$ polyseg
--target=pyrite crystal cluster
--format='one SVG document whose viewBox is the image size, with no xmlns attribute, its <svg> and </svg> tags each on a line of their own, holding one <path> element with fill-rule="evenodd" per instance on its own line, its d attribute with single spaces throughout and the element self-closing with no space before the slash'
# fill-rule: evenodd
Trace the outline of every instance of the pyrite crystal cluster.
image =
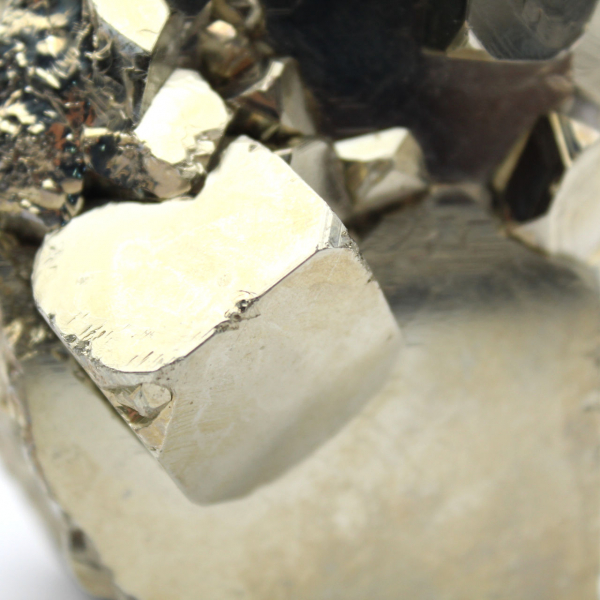
<svg viewBox="0 0 600 600">
<path fill-rule="evenodd" d="M 366 600 L 465 600 L 592 600 L 600 571 L 600 9 L 590 0 L 10 0 L 0 3 L 0 368 L 0 451 L 46 520 L 79 583 L 90 595 L 108 600 Z"/>
</svg>

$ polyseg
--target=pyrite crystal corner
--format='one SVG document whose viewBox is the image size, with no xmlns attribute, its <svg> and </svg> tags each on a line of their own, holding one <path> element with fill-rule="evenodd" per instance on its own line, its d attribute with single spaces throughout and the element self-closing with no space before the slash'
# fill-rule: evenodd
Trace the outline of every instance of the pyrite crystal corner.
<svg viewBox="0 0 600 600">
<path fill-rule="evenodd" d="M 363 406 L 385 379 L 397 348 L 398 330 L 385 299 L 341 222 L 318 196 L 283 161 L 257 143 L 242 137 L 229 146 L 218 169 L 210 175 L 201 194 L 193 201 L 176 200 L 158 205 L 114 204 L 86 213 L 62 230 L 47 237 L 36 260 L 33 283 L 37 305 L 48 322 L 115 407 L 192 501 L 209 502 L 240 496 L 290 468 L 335 432 Z"/>
<path fill-rule="evenodd" d="M 335 145 L 336 152 L 344 166 L 347 185 L 354 202 L 354 212 L 358 214 L 380 209 L 423 193 L 427 187 L 424 159 L 420 145 L 408 129 L 396 127 L 383 131 L 338 141 Z"/>
<path fill-rule="evenodd" d="M 124 3 L 119 0 L 84 0 L 96 33 L 96 42 L 99 52 L 112 59 L 125 88 L 127 101 L 126 110 L 134 120 L 138 120 L 148 107 L 152 99 L 175 67 L 181 46 L 185 39 L 183 30 L 184 18 L 181 13 L 172 12 L 166 0 L 132 0 Z"/>
<path fill-rule="evenodd" d="M 223 100 L 196 71 L 185 69 L 177 69 L 170 76 L 154 97 L 137 127 L 129 132 L 114 132 L 104 127 L 85 127 L 83 134 L 83 144 L 88 164 L 103 180 L 119 190 L 134 190 L 142 196 L 157 199 L 168 199 L 196 191 L 204 180 L 209 162 L 219 146 L 231 116 Z"/>
<path fill-rule="evenodd" d="M 598 416 L 594 409 L 600 377 L 596 360 L 600 346 L 600 297 L 597 286 L 577 266 L 533 252 L 502 233 L 484 206 L 485 197 L 448 190 L 386 214 L 361 246 L 403 329 L 403 347 L 385 386 L 350 423 L 295 468 L 237 501 L 201 506 L 188 500 L 86 377 L 56 348 L 22 360 L 25 393 L 19 400 L 27 408 L 37 464 L 55 501 L 76 526 L 68 529 L 69 546 L 85 589 L 114 600 L 225 598 L 314 598 L 325 593 L 342 600 L 417 598 L 491 598 L 527 600 L 534 598 L 593 600 L 597 592 L 600 473 L 597 462 Z M 469 577 L 461 569 L 469 563 Z"/>
<path fill-rule="evenodd" d="M 289 58 L 270 60 L 258 79 L 242 89 L 232 93 L 228 100 L 230 105 L 237 111 L 236 118 L 237 126 L 251 133 L 260 139 L 266 141 L 276 136 L 305 135 L 312 135 L 316 133 L 316 129 L 307 90 L 303 86 L 296 62 Z"/>
</svg>

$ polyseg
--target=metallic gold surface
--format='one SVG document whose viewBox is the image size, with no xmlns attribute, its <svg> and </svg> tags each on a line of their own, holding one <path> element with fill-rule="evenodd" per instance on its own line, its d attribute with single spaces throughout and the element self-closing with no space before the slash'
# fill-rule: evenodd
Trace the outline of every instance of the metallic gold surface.
<svg viewBox="0 0 600 600">
<path fill-rule="evenodd" d="M 347 189 L 343 166 L 335 151 L 332 143 L 322 138 L 304 137 L 289 147 L 277 152 L 306 183 L 322 198 L 327 202 L 330 207 L 343 222 L 350 217 L 353 211 L 351 198 Z"/>
<path fill-rule="evenodd" d="M 24 1 L 12 2 L 2 14 L 0 21 L 0 215 L 2 224 L 34 237 L 41 237 L 47 229 L 59 225 L 81 210 L 84 166 L 77 142 L 77 131 L 87 114 L 78 90 L 68 89 L 68 82 L 80 75 L 82 67 L 80 56 L 88 31 L 75 27 L 81 17 L 81 8 L 76 0 L 54 0 L 46 6 Z"/>
<path fill-rule="evenodd" d="M 0 289 L 3 332 L 8 344 L 17 360 L 22 360 L 34 354 L 54 340 L 54 336 L 35 308 L 31 291 L 30 280 L 33 264 L 33 260 L 37 249 L 35 246 L 21 244 L 13 235 L 3 232 L 0 238 Z"/>
<path fill-rule="evenodd" d="M 128 114 L 137 121 L 149 106 L 153 97 L 175 67 L 181 45 L 186 39 L 181 35 L 184 22 L 183 14 L 172 13 L 165 0 L 134 1 L 122 2 L 118 0 L 85 0 L 95 31 L 95 44 L 97 52 L 110 55 L 117 64 L 126 92 Z"/>
<path fill-rule="evenodd" d="M 0 224 L 30 238 L 41 238 L 46 232 L 62 225 L 82 210 L 84 185 L 90 169 L 81 137 L 84 128 L 105 128 L 116 138 L 137 122 L 155 94 L 174 68 L 179 48 L 186 38 L 185 29 L 174 35 L 183 23 L 183 15 L 171 13 L 161 1 L 140 20 L 132 19 L 127 10 L 136 12 L 136 5 L 129 3 L 119 12 L 119 4 L 106 0 L 82 4 L 77 0 L 51 0 L 41 3 L 30 0 L 14 0 L 2 15 L 0 30 Z M 134 165 L 139 151 L 126 162 Z M 142 19 L 152 19 L 151 26 Z"/>
<path fill-rule="evenodd" d="M 597 395 L 600 375 L 595 361 L 600 347 L 600 303 L 596 283 L 573 262 L 544 258 L 502 235 L 499 227 L 474 200 L 461 193 L 445 193 L 386 216 L 363 247 L 405 333 L 397 366 L 386 388 L 341 432 L 286 475 L 238 501 L 206 506 L 190 504 L 97 392 L 54 357 L 34 357 L 23 364 L 37 458 L 55 498 L 97 551 L 124 596 L 135 600 L 218 598 L 330 598 L 347 600 L 417 598 L 460 600 L 467 597 L 530 600 L 538 595 L 548 600 L 595 599 L 598 557 L 599 472 L 596 453 L 598 432 Z"/>
<path fill-rule="evenodd" d="M 600 95 L 597 88 L 597 0 L 12 0 L 0 2 L 0 454 L 38 508 L 83 589 L 107 600 L 534 600 L 592 600 L 597 597 L 600 523 L 599 409 L 600 405 Z"/>
<path fill-rule="evenodd" d="M 399 335 L 386 302 L 340 221 L 323 202 L 283 161 L 251 140 L 241 139 L 233 143 L 197 199 L 150 206 L 130 204 L 110 205 L 82 216 L 57 234 L 47 237 L 38 256 L 33 277 L 35 301 L 49 324 L 190 499 L 201 503 L 240 496 L 286 471 L 352 418 L 385 380 Z"/>
<path fill-rule="evenodd" d="M 335 145 L 336 152 L 344 165 L 347 185 L 354 202 L 354 213 L 359 214 L 384 208 L 423 193 L 427 188 L 423 154 L 417 141 L 407 129 L 394 128 L 388 130 L 339 141 Z"/>
<path fill-rule="evenodd" d="M 264 141 L 277 136 L 297 134 L 312 135 L 317 133 L 306 90 L 303 86 L 295 61 L 288 58 L 270 60 L 259 79 L 247 87 L 228 95 L 228 102 L 236 111 L 235 125 Z"/>
<path fill-rule="evenodd" d="M 106 128 L 91 127 L 84 130 L 83 141 L 88 164 L 105 182 L 119 190 L 132 190 L 144 196 L 159 199 L 170 198 L 197 191 L 206 174 L 206 168 L 217 148 L 230 119 L 230 115 L 223 101 L 196 72 L 178 68 L 168 79 L 154 98 L 137 127 L 130 133 L 113 132 Z"/>
<path fill-rule="evenodd" d="M 229 22 L 219 18 L 213 18 L 207 25 L 201 28 L 197 35 L 197 42 L 195 50 L 197 54 L 196 61 L 200 70 L 215 88 L 226 97 L 234 95 L 260 79 L 264 69 L 264 52 L 241 26 L 236 27 Z"/>
</svg>

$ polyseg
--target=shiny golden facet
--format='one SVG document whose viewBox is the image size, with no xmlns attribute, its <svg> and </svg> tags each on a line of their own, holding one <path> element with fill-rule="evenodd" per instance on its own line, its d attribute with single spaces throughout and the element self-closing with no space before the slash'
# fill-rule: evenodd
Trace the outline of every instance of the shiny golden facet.
<svg viewBox="0 0 600 600">
<path fill-rule="evenodd" d="M 344 220 L 350 216 L 353 210 L 351 198 L 346 187 L 346 182 L 342 163 L 336 154 L 332 143 L 322 138 L 310 137 L 304 137 L 291 146 L 277 152 L 292 168 L 320 197 L 324 199 L 340 219 Z"/>
<path fill-rule="evenodd" d="M 88 128 L 84 130 L 84 143 L 88 165 L 109 184 L 119 189 L 160 199 L 170 198 L 196 191 L 204 179 L 209 162 L 216 151 L 230 119 L 230 114 L 224 102 L 196 72 L 184 69 L 176 69 L 151 102 L 139 125 L 130 133 L 113 132 L 105 128 Z"/>
<path fill-rule="evenodd" d="M 395 203 L 405 200 L 425 191 L 427 187 L 423 155 L 419 144 L 410 132 L 403 128 L 393 128 L 387 130 L 339 141 L 334 145 L 337 154 L 344 164 L 347 185 L 354 202 L 354 212 L 359 214 L 383 208 Z"/>
<path fill-rule="evenodd" d="M 343 226 L 325 203 L 280 159 L 255 142 L 242 138 L 232 144 L 196 200 L 149 205 L 115 204 L 87 213 L 59 232 L 47 238 L 37 258 L 33 279 L 36 302 L 46 319 L 97 384 L 191 500 L 209 502 L 240 496 L 283 473 L 334 433 L 357 412 L 385 380 L 398 339 L 398 330 L 379 288 Z"/>
<path fill-rule="evenodd" d="M 316 131 L 312 110 L 295 61 L 289 58 L 271 59 L 258 79 L 246 87 L 228 94 L 228 102 L 237 112 L 235 123 L 239 127 L 263 140 L 268 140 L 279 135 L 314 135 Z"/>
<path fill-rule="evenodd" d="M 131 1 L 123 2 L 119 0 L 85 0 L 95 31 L 96 53 L 112 55 L 119 66 L 119 71 L 126 89 L 128 110 L 131 117 L 137 120 L 145 111 L 156 93 L 169 76 L 175 67 L 180 47 L 185 40 L 183 33 L 184 17 L 178 13 L 172 13 L 165 0 Z"/>
<path fill-rule="evenodd" d="M 70 549 L 97 556 L 96 563 L 80 562 L 86 588 L 112 598 L 196 600 L 200 597 L 234 600 L 242 593 L 250 600 L 272 597 L 393 600 L 422 597 L 528 599 L 532 598 L 592 600 L 596 596 L 600 476 L 597 461 L 599 375 L 596 360 L 600 346 L 600 303 L 597 286 L 579 267 L 534 253 L 502 234 L 497 222 L 480 206 L 484 199 L 450 191 L 385 216 L 363 247 L 404 331 L 402 350 L 388 383 L 346 427 L 295 468 L 242 499 L 203 507 L 189 502 L 88 381 L 57 355 L 37 356 L 24 362 L 27 406 L 36 460 L 50 493 L 78 530 L 70 532 Z M 136 391 L 129 404 L 152 408 Z M 231 415 L 223 411 L 211 424 L 215 428 Z M 470 560 L 469 578 L 460 570 Z M 232 382 L 222 379 L 220 390 Z M 107 587 L 107 573 L 115 589 Z"/>
</svg>

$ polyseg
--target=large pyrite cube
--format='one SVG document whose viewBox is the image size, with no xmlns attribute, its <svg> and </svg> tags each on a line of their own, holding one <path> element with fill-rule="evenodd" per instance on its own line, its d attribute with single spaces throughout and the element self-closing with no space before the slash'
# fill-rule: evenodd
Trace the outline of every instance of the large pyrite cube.
<svg viewBox="0 0 600 600">
<path fill-rule="evenodd" d="M 228 148 L 218 169 L 210 175 L 202 192 L 194 201 L 176 200 L 158 205 L 126 203 L 108 205 L 79 217 L 60 231 L 47 236 L 36 260 L 33 278 L 35 299 L 44 317 L 143 442 L 191 500 L 202 504 L 237 497 L 283 473 L 332 435 L 357 412 L 381 385 L 393 360 L 399 336 L 397 326 L 380 289 L 343 226 L 324 201 L 279 158 L 249 138 L 240 138 Z"/>
</svg>

